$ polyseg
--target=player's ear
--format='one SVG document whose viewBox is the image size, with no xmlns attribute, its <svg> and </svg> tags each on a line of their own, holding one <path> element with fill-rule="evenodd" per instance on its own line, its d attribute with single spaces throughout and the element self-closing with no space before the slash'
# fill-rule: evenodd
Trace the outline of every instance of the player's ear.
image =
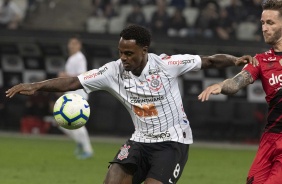
<svg viewBox="0 0 282 184">
<path fill-rule="evenodd" d="M 149 53 L 148 52 L 148 46 L 144 46 L 143 49 L 143 54 Z"/>
</svg>

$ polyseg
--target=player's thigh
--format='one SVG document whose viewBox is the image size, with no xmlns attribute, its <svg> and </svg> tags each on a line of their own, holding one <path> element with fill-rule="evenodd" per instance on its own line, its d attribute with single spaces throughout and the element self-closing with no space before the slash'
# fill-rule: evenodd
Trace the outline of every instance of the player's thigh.
<svg viewBox="0 0 282 184">
<path fill-rule="evenodd" d="M 267 178 L 266 182 L 263 183 L 265 184 L 280 184 L 282 181 L 282 165 L 281 161 L 277 161 L 274 163 L 268 178 Z"/>
<path fill-rule="evenodd" d="M 116 181 L 115 177 L 119 179 L 119 181 L 124 181 L 126 178 L 126 182 L 130 180 L 131 184 L 135 182 L 132 182 L 133 176 L 135 174 L 141 159 L 139 148 L 139 143 L 136 143 L 132 141 L 128 140 L 125 144 L 123 144 L 112 161 L 110 162 L 112 166 L 110 166 L 106 177 L 106 181 Z M 143 182 L 145 178 L 146 177 L 143 177 Z M 141 180 L 138 180 L 139 184 L 140 183 L 139 181 Z M 124 182 L 119 182 L 122 183 Z"/>
<path fill-rule="evenodd" d="M 105 179 L 104 184 L 120 184 L 118 183 L 127 184 L 132 184 L 132 180 L 133 176 L 132 172 L 128 170 L 125 166 L 122 165 L 117 163 L 114 163 L 110 165 Z"/>
<path fill-rule="evenodd" d="M 151 168 L 147 176 L 147 178 L 152 178 L 163 183 L 176 183 L 180 177 L 182 173 L 188 158 L 189 145 L 181 144 L 182 143 L 171 142 L 173 143 L 169 143 L 164 146 L 163 150 L 161 150 L 155 151 L 151 158 Z"/>
<path fill-rule="evenodd" d="M 275 184 L 282 183 L 282 135 L 281 138 L 276 141 L 275 146 L 276 148 L 273 155 L 274 159 L 273 158 L 272 163 L 273 161 L 270 173 L 265 183 L 263 184 Z"/>
<path fill-rule="evenodd" d="M 273 181 L 278 180 L 282 177 L 281 173 L 282 169 L 282 135 L 278 134 L 270 133 L 264 133 L 262 136 L 258 151 L 249 171 L 246 184 L 252 184 L 269 183 L 269 181 Z M 271 184 L 273 184 L 276 182 L 271 182 Z"/>
</svg>

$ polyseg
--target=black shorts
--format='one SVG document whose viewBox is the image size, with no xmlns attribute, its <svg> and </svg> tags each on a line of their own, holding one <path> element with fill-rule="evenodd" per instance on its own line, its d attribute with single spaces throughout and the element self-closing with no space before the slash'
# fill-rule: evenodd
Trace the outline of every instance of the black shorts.
<svg viewBox="0 0 282 184">
<path fill-rule="evenodd" d="M 147 143 L 141 143 L 128 140 L 120 149 L 114 159 L 111 163 L 117 163 L 121 164 L 133 173 L 134 173 L 133 180 L 133 184 L 139 184 L 143 182 L 147 178 L 152 178 L 162 182 L 163 184 L 170 183 L 176 183 L 181 175 L 188 158 L 189 145 L 176 142 Z"/>
</svg>

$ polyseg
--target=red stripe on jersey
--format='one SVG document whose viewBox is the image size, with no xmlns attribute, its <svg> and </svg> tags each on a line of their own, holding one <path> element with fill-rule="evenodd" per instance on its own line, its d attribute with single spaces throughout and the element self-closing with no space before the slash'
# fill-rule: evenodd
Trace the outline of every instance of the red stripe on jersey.
<svg viewBox="0 0 282 184">
<path fill-rule="evenodd" d="M 252 76 L 254 80 L 260 79 L 264 90 L 266 94 L 266 100 L 269 106 L 269 111 L 267 119 L 267 124 L 264 131 L 271 132 L 282 132 L 282 75 L 282 55 L 276 55 L 273 49 L 270 49 L 269 51 L 260 54 L 256 54 L 255 58 L 259 61 L 259 65 L 255 67 L 251 64 L 247 64 L 242 70 L 248 71 Z"/>
<path fill-rule="evenodd" d="M 263 88 L 266 94 L 266 100 L 268 104 L 274 97 L 278 90 L 282 88 L 282 56 L 278 55 L 275 55 L 273 49 L 270 50 L 264 53 L 258 54 L 257 53 L 255 57 L 259 62 L 259 66 L 254 67 L 253 65 L 249 64 L 248 64 L 242 69 L 248 71 L 252 76 L 254 80 L 260 79 L 262 83 Z"/>
</svg>

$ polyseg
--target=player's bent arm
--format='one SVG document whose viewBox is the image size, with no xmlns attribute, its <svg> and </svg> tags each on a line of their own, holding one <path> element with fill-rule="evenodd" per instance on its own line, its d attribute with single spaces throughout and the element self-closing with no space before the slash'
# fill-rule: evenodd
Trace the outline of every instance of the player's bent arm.
<svg viewBox="0 0 282 184">
<path fill-rule="evenodd" d="M 15 86 L 14 86 L 6 91 L 6 97 L 10 97 L 9 98 L 13 97 L 17 93 L 25 95 L 32 95 L 37 91 L 56 92 L 63 92 L 76 90 L 82 88 L 82 86 L 78 78 L 79 77 L 67 77 L 63 78 L 57 78 L 46 80 L 39 82 L 31 83 L 19 84 Z"/>
</svg>

